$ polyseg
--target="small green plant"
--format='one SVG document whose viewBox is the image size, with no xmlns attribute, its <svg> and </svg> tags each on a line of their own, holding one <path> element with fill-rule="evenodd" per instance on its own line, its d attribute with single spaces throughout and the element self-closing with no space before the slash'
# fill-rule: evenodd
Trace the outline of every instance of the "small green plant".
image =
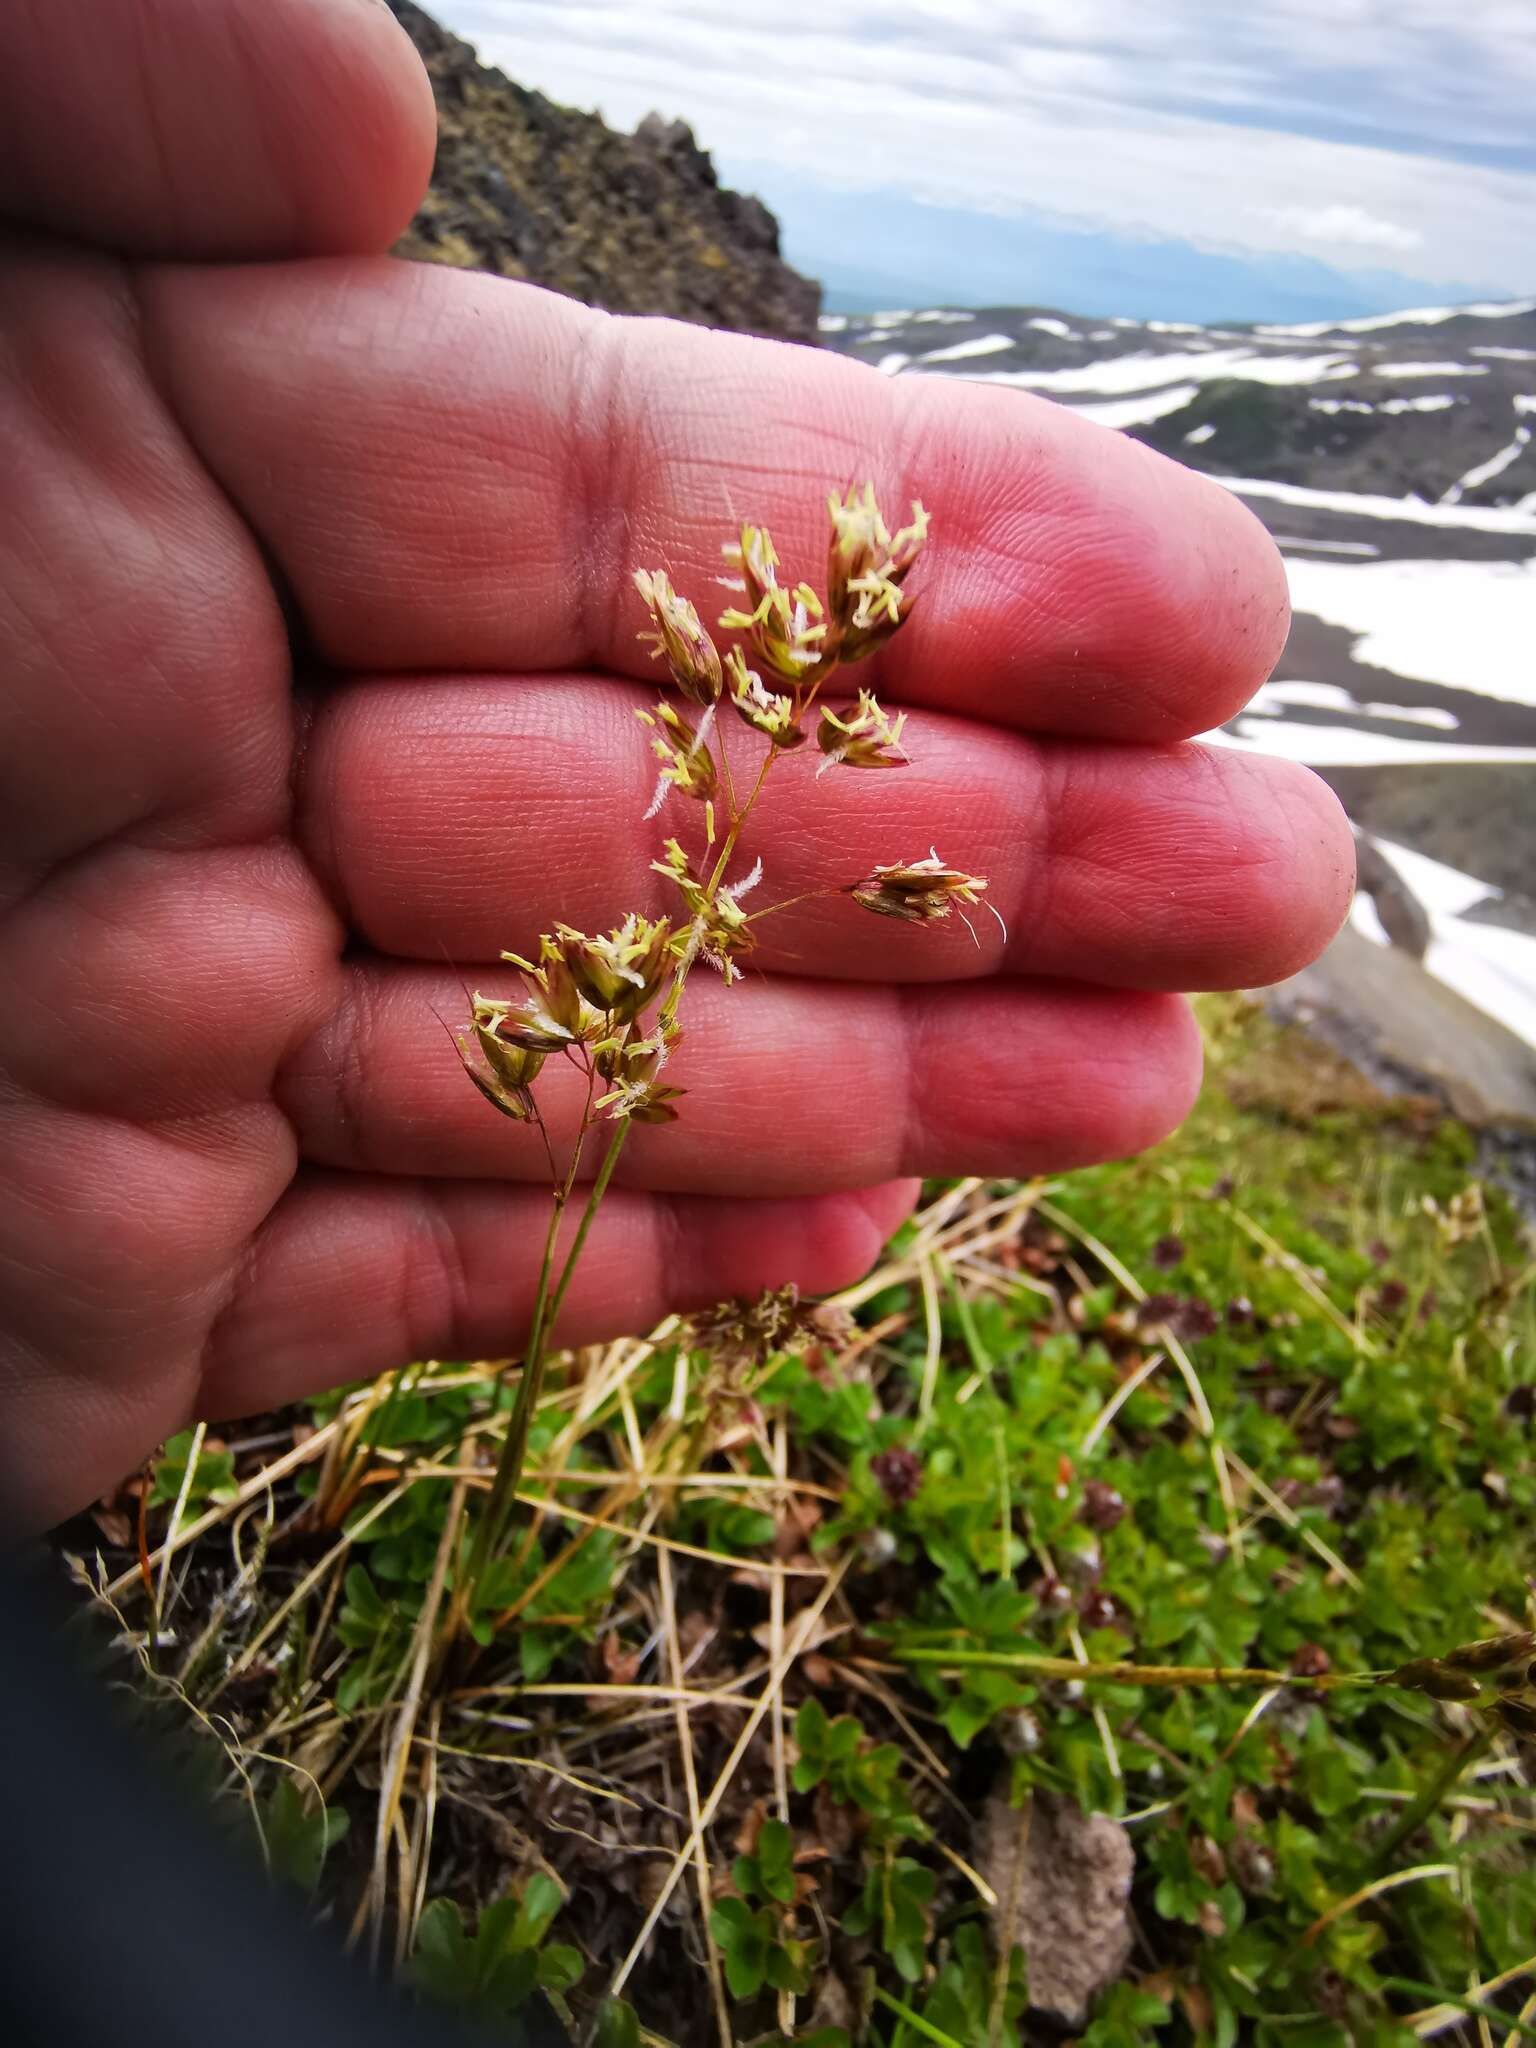
<svg viewBox="0 0 1536 2048">
<path fill-rule="evenodd" d="M 994 1960 L 981 1926 L 973 1919 L 957 1926 L 921 2009 L 923 2020 L 957 2043 L 985 2043 L 987 2048 L 1018 2048 L 1018 2024 L 1028 2005 L 1023 1950 L 1014 1947 L 1002 1971 Z"/>
<path fill-rule="evenodd" d="M 934 1872 L 908 1856 L 898 1855 L 889 1847 L 871 1866 L 860 1894 L 843 1921 L 850 1934 L 873 1934 L 903 1979 L 914 1984 L 922 1979 L 932 1924 L 931 1910 L 937 1883 Z"/>
<path fill-rule="evenodd" d="M 233 1502 L 238 1491 L 232 1453 L 221 1443 L 190 1429 L 169 1438 L 155 1462 L 148 1507 L 173 1506 L 186 1487 L 184 1512 L 196 1515 L 212 1505 Z"/>
<path fill-rule="evenodd" d="M 483 1908 L 471 1932 L 460 1906 L 445 1897 L 430 1901 L 421 1914 L 411 1968 L 411 1981 L 431 1998 L 467 2009 L 487 2019 L 506 2020 L 517 2014 L 539 1990 L 560 1998 L 578 1982 L 584 1969 L 579 1950 L 545 1939 L 565 1897 L 557 1881 L 539 1871 L 530 1878 L 521 1895 L 509 1895 Z"/>
<path fill-rule="evenodd" d="M 593 2048 L 642 2048 L 642 2033 L 638 2015 L 634 2007 L 624 1999 L 611 1997 L 604 2000 L 598 2011 Z"/>
<path fill-rule="evenodd" d="M 293 1773 L 280 1775 L 259 1811 L 260 1834 L 270 1875 L 312 1896 L 319 1884 L 327 1855 L 348 1833 L 351 1817 L 344 1811 L 326 1807 L 316 1796 L 307 1801 L 303 1784 Z"/>
<path fill-rule="evenodd" d="M 792 1774 L 795 1790 L 805 1792 L 825 1783 L 834 1799 L 858 1808 L 871 1820 L 874 1839 L 925 1838 L 929 1831 L 914 1810 L 901 1776 L 902 1753 L 894 1743 L 873 1744 L 852 1714 L 829 1718 L 815 1696 L 806 1700 L 796 1715 L 794 1730 L 799 1755 Z"/>
<path fill-rule="evenodd" d="M 751 1999 L 766 1986 L 778 1991 L 803 1993 L 809 1986 L 812 1947 L 794 1934 L 794 1911 L 798 1896 L 792 1831 L 782 1820 L 765 1820 L 753 1851 L 737 1858 L 731 1872 L 737 1895 L 721 1898 L 711 1913 L 711 1929 L 718 1944 L 733 1997 Z"/>
<path fill-rule="evenodd" d="M 393 1598 L 381 1594 L 367 1568 L 359 1563 L 346 1570 L 343 1601 L 336 1619 L 336 1633 L 342 1643 L 353 1652 L 337 1684 L 337 1705 L 347 1714 L 363 1706 L 376 1704 L 388 1696 L 408 1649 L 420 1597 L 412 1592 Z"/>
</svg>

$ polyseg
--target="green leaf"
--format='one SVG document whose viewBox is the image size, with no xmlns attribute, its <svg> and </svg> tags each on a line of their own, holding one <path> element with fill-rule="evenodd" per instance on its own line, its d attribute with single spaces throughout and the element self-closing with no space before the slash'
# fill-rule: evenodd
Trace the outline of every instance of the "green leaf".
<svg viewBox="0 0 1536 2048">
<path fill-rule="evenodd" d="M 518 1907 L 516 1920 L 511 1933 L 511 1946 L 517 1950 L 525 1950 L 538 1946 L 564 1902 L 564 1892 L 558 1882 L 545 1872 L 538 1871 L 530 1878 Z"/>
<path fill-rule="evenodd" d="M 861 1897 L 845 1916 L 846 1931 L 857 1934 L 878 1928 L 882 1946 L 900 1975 L 911 1984 L 921 1980 L 929 1929 L 928 1909 L 937 1884 L 933 1873 L 909 1857 L 887 1857 L 869 1872 Z"/>
<path fill-rule="evenodd" d="M 486 1981 L 504 1953 L 514 1953 L 532 1945 L 517 1941 L 515 1937 L 522 1910 L 521 1901 L 514 1895 L 508 1894 L 486 1905 L 481 1911 L 473 1941 L 478 1967 Z"/>
<path fill-rule="evenodd" d="M 633 2007 L 625 2000 L 611 1997 L 604 2000 L 598 2014 L 594 2048 L 641 2048 L 641 2030 L 638 2015 Z"/>
<path fill-rule="evenodd" d="M 825 1777 L 828 1758 L 829 1720 L 819 1700 L 813 1696 L 803 1703 L 795 1718 L 794 1735 L 799 1755 L 792 1774 L 795 1789 L 802 1792 L 812 1790 Z"/>
<path fill-rule="evenodd" d="M 769 1898 L 788 1905 L 794 1902 L 795 1884 L 793 1868 L 794 1840 L 791 1829 L 781 1820 L 771 1819 L 764 1823 L 759 1835 L 754 1858 L 762 1891 Z"/>
<path fill-rule="evenodd" d="M 521 1631 L 518 1641 L 520 1661 L 525 1682 L 532 1684 L 541 1682 L 553 1665 L 566 1639 L 564 1632 L 548 1628 L 526 1627 Z"/>
<path fill-rule="evenodd" d="M 464 2003 L 470 1995 L 469 1943 L 465 1934 L 463 1916 L 456 1902 L 440 1897 L 427 1903 L 418 1923 L 411 1973 L 414 1982 L 433 1996 L 454 2003 Z"/>
<path fill-rule="evenodd" d="M 233 1455 L 227 1449 L 210 1449 L 205 1441 L 198 1455 L 187 1494 L 187 1508 L 200 1509 L 208 1504 L 231 1502 L 238 1494 Z M 189 1429 L 169 1438 L 155 1464 L 149 1507 L 172 1506 L 180 1495 L 187 1473 L 196 1432 Z"/>
<path fill-rule="evenodd" d="M 581 1979 L 585 1965 L 580 1951 L 571 1945 L 552 1943 L 540 1950 L 537 1959 L 537 1981 L 542 1988 L 559 1993 L 569 1990 Z"/>
<path fill-rule="evenodd" d="M 310 1894 L 317 1888 L 326 1855 L 347 1833 L 350 1817 L 342 1810 L 330 1810 L 318 1802 L 312 1812 L 308 1810 L 298 1777 L 286 1774 L 277 1780 L 260 1816 L 270 1874 L 281 1881 L 291 1883 Z"/>
<path fill-rule="evenodd" d="M 722 1954 L 728 1983 L 734 1996 L 743 1999 L 755 1996 L 766 1982 L 773 1924 L 765 1911 L 753 1912 L 743 1900 L 727 1898 L 718 1903 L 711 1914 L 711 1927 Z"/>
</svg>

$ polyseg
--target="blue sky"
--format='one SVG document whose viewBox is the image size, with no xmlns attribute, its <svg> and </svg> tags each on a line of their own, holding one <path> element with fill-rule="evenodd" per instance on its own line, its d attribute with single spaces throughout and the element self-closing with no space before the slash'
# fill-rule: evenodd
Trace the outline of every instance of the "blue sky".
<svg viewBox="0 0 1536 2048">
<path fill-rule="evenodd" d="M 438 16 L 519 81 L 630 129 L 650 109 L 688 120 L 727 182 L 758 192 L 780 216 L 789 259 L 826 281 L 832 305 L 1044 303 L 1086 313 L 1193 319 L 1326 317 L 1474 297 L 1536 294 L 1536 17 L 1531 0 L 884 0 L 782 0 L 756 11 L 731 0 L 436 0 Z"/>
</svg>

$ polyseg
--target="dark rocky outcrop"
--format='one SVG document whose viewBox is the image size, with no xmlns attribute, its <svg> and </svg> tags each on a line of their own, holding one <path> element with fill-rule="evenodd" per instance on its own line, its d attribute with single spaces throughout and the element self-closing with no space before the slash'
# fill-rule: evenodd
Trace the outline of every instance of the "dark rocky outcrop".
<svg viewBox="0 0 1536 2048">
<path fill-rule="evenodd" d="M 782 262 L 776 219 L 758 199 L 725 189 L 685 123 L 651 115 L 633 137 L 614 132 L 595 115 L 561 107 L 479 62 L 474 50 L 409 0 L 388 0 L 427 66 L 438 104 L 439 142 L 432 184 L 397 253 L 528 280 L 616 312 L 667 315 L 706 325 L 801 341 L 815 341 L 821 288 Z"/>
</svg>

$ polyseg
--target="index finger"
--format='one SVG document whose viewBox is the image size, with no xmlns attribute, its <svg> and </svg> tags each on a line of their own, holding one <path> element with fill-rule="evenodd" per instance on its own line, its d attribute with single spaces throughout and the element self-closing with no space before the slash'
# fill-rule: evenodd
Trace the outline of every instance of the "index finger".
<svg viewBox="0 0 1536 2048">
<path fill-rule="evenodd" d="M 151 365 L 194 444 L 282 568 L 322 655 L 345 668 L 645 671 L 631 570 L 662 563 L 708 619 L 717 609 L 720 544 L 743 519 L 771 527 L 789 579 L 821 580 L 828 490 L 871 479 L 895 525 L 918 497 L 932 514 L 934 542 L 910 585 L 919 597 L 912 623 L 892 644 L 878 685 L 890 695 L 1029 729 L 1154 742 L 1188 737 L 1231 716 L 1266 676 L 1284 638 L 1288 613 L 1280 560 L 1260 525 L 1227 492 L 1120 435 L 1025 394 L 935 379 L 898 380 L 814 350 L 649 320 L 615 319 L 529 287 L 432 267 L 349 261 L 216 271 L 152 270 L 142 282 Z"/>
</svg>

